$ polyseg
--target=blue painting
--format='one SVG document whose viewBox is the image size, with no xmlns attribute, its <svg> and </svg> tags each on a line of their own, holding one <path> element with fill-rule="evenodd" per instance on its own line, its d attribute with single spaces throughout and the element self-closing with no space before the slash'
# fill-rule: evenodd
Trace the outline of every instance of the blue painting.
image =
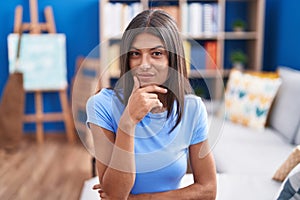
<svg viewBox="0 0 300 200">
<path fill-rule="evenodd" d="M 17 50 L 19 34 L 10 34 L 8 37 L 8 42 L 9 72 L 12 73 L 16 71 L 20 71 L 23 73 L 24 83 L 24 88 L 26 91 L 47 90 L 56 90 L 63 89 L 67 87 L 67 78 L 66 55 L 66 39 L 64 34 L 40 34 L 36 35 L 32 34 L 23 34 L 21 39 L 20 54 L 20 58 L 18 64 L 16 61 Z"/>
</svg>

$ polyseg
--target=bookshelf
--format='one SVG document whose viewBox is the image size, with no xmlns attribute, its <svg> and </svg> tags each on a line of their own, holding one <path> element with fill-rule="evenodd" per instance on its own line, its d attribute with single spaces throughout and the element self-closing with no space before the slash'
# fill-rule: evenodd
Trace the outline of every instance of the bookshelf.
<svg viewBox="0 0 300 200">
<path fill-rule="evenodd" d="M 260 71 L 262 67 L 263 41 L 264 22 L 265 0 L 180 0 L 176 1 L 172 0 L 165 1 L 153 0 L 143 0 L 137 1 L 119 0 L 115 1 L 101 0 L 99 4 L 100 8 L 100 37 L 101 45 L 100 49 L 101 53 L 102 73 L 102 78 L 101 82 L 104 87 L 110 87 L 110 78 L 117 78 L 118 71 L 116 72 L 118 61 L 115 59 L 117 55 L 117 45 L 126 24 L 129 19 L 128 12 L 139 12 L 146 9 L 153 8 L 158 8 L 163 9 L 171 14 L 176 20 L 181 33 L 183 33 L 183 39 L 187 41 L 192 40 L 197 42 L 203 46 L 207 52 L 206 43 L 213 43 L 215 51 L 213 57 L 217 70 L 214 68 L 204 68 L 196 71 L 190 70 L 189 77 L 193 79 L 215 79 L 212 90 L 211 99 L 221 99 L 223 93 L 221 85 L 223 81 L 217 80 L 217 77 L 227 78 L 232 66 L 230 59 L 231 52 L 238 50 L 242 51 L 248 56 L 248 61 L 245 66 L 246 70 Z M 246 24 L 245 30 L 237 32 L 233 30 L 232 24 L 237 19 L 242 19 Z M 114 26 L 109 18 L 120 19 L 122 22 L 116 22 L 117 26 L 114 31 L 108 30 Z M 105 66 L 110 66 L 111 70 L 107 70 Z M 120 13 L 116 15 L 111 16 L 111 13 Z M 206 17 L 213 14 L 213 17 Z M 207 21 L 208 18 L 214 21 Z M 111 53 L 116 55 L 109 55 Z"/>
</svg>

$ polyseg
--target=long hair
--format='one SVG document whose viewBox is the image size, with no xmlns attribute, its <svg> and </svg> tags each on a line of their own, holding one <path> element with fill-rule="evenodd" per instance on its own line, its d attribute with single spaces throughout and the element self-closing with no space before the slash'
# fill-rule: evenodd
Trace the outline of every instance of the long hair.
<svg viewBox="0 0 300 200">
<path fill-rule="evenodd" d="M 186 93 L 191 93 L 191 89 L 188 83 L 187 78 L 186 64 L 183 46 L 175 20 L 165 12 L 161 10 L 145 10 L 139 14 L 130 22 L 123 35 L 120 46 L 120 66 L 121 70 L 120 77 L 126 74 L 122 80 L 122 87 L 123 95 L 122 102 L 127 105 L 129 97 L 132 91 L 133 85 L 133 78 L 131 73 L 126 73 L 131 70 L 129 64 L 129 54 L 130 48 L 136 36 L 142 33 L 149 33 L 158 37 L 163 42 L 168 53 L 169 70 L 167 81 L 162 85 L 168 89 L 166 100 L 168 113 L 166 118 L 169 118 L 174 108 L 174 102 L 176 102 L 176 122 L 171 131 L 175 129 L 180 122 L 183 114 L 184 102 L 184 97 Z"/>
</svg>

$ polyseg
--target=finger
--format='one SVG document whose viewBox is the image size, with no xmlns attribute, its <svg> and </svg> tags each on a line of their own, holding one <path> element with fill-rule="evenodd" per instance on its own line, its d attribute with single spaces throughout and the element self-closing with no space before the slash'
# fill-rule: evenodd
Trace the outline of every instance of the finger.
<svg viewBox="0 0 300 200">
<path fill-rule="evenodd" d="M 158 99 L 152 99 L 147 102 L 149 102 L 148 106 L 149 105 L 150 110 L 154 108 L 158 107 L 162 108 L 163 106 L 162 102 Z"/>
<path fill-rule="evenodd" d="M 157 107 L 158 107 L 162 108 L 163 106 L 163 104 L 158 98 L 156 102 Z"/>
<path fill-rule="evenodd" d="M 151 99 L 158 99 L 158 95 L 154 93 L 145 93 L 142 95 L 146 98 Z"/>
<path fill-rule="evenodd" d="M 140 83 L 137 77 L 135 75 L 133 78 L 134 83 L 132 91 L 133 92 L 139 88 L 140 88 Z"/>
<path fill-rule="evenodd" d="M 143 87 L 141 90 L 141 92 L 147 92 L 149 93 L 154 92 L 163 93 L 163 94 L 168 92 L 169 91 L 165 88 L 155 85 L 148 85 L 150 86 Z"/>
<path fill-rule="evenodd" d="M 94 190 L 101 189 L 101 184 L 97 184 L 93 186 L 93 188 Z"/>
<path fill-rule="evenodd" d="M 100 194 L 99 192 L 100 197 L 103 199 L 107 197 L 106 193 L 105 192 L 101 192 Z"/>
</svg>

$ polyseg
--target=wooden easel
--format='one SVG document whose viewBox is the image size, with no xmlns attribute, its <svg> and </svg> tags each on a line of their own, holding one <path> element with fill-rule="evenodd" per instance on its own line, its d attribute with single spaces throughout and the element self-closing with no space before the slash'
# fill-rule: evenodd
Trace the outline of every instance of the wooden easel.
<svg viewBox="0 0 300 200">
<path fill-rule="evenodd" d="M 74 127 L 71 114 L 70 109 L 68 102 L 67 91 L 67 87 L 60 90 L 43 90 L 25 91 L 28 92 L 33 92 L 35 96 L 35 114 L 28 114 L 24 116 L 24 122 L 36 122 L 36 131 L 37 133 L 36 138 L 38 143 L 41 144 L 44 142 L 43 122 L 64 121 L 68 140 L 72 144 L 75 140 Z M 38 23 L 38 11 L 37 0 L 30 0 L 30 23 L 22 23 L 22 19 L 23 9 L 21 5 L 17 6 L 15 10 L 14 33 L 17 33 L 29 31 L 30 34 L 39 34 L 43 31 L 50 33 L 56 33 L 55 25 L 54 20 L 52 8 L 48 5 L 45 9 L 45 15 L 46 23 Z M 44 92 L 58 92 L 62 109 L 62 112 L 52 113 L 43 113 L 43 102 L 42 93 Z"/>
</svg>

